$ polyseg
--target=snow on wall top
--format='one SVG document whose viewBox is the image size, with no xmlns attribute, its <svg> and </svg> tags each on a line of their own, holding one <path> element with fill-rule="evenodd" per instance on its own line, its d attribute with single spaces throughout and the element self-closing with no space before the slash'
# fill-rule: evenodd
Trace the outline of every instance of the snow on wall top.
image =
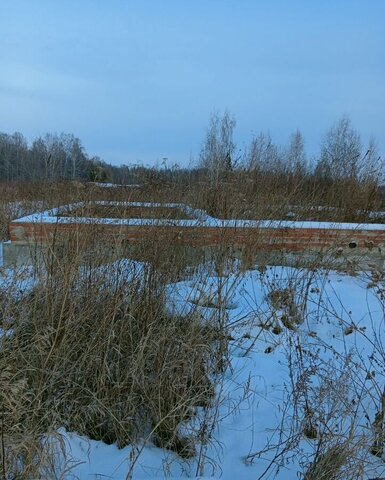
<svg viewBox="0 0 385 480">
<path fill-rule="evenodd" d="M 237 219 L 227 220 L 223 220 L 212 217 L 203 210 L 194 208 L 186 204 L 168 203 L 124 202 L 94 201 L 93 205 L 104 206 L 156 208 L 172 208 L 179 209 L 192 218 L 180 220 L 178 219 L 166 219 L 150 218 L 146 219 L 130 218 L 109 218 L 77 217 L 73 216 L 61 217 L 59 215 L 70 212 L 85 206 L 85 202 L 81 202 L 62 206 L 57 208 L 29 215 L 13 220 L 10 224 L 29 223 L 66 224 L 89 224 L 131 226 L 163 226 L 196 227 L 236 228 L 305 229 L 359 230 L 374 231 L 385 231 L 385 224 L 350 223 L 334 222 L 301 221 L 279 220 L 241 220 Z"/>
</svg>

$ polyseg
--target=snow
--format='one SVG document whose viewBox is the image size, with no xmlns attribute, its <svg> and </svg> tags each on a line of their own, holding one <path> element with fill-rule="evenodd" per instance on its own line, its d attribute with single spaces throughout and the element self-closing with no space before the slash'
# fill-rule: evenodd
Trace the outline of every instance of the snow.
<svg viewBox="0 0 385 480">
<path fill-rule="evenodd" d="M 36 283 L 36 278 L 34 274 L 32 266 L 25 266 L 12 269 L 2 268 L 0 264 L 0 300 L 3 294 L 7 298 L 13 297 L 15 299 L 20 299 L 31 291 L 34 287 Z"/>
<path fill-rule="evenodd" d="M 340 222 L 327 222 L 305 221 L 266 220 L 255 221 L 245 220 L 225 220 L 215 225 L 221 227 L 252 228 L 293 229 L 310 229 L 355 230 L 360 231 L 362 230 L 385 231 L 385 224 L 348 223 Z"/>
<path fill-rule="evenodd" d="M 268 293 L 294 285 L 299 296 L 309 281 L 309 272 L 284 267 L 271 267 L 265 273 L 250 271 L 241 276 L 231 274 L 225 278 L 212 276 L 202 283 L 191 280 L 169 286 L 169 308 L 179 313 L 187 313 L 188 305 L 195 305 L 202 291 L 208 300 L 214 296 L 219 284 L 223 284 L 228 321 L 232 327 L 231 365 L 217 389 L 219 400 L 219 422 L 212 441 L 204 450 L 205 466 L 199 470 L 202 476 L 227 479 L 257 479 L 269 468 L 278 447 L 253 460 L 248 456 L 265 449 L 268 443 L 278 442 L 277 429 L 283 420 L 282 415 L 284 402 L 290 400 L 286 393 L 289 383 L 288 352 L 290 342 L 300 341 L 303 348 L 313 348 L 325 364 L 332 361 L 339 367 L 344 353 L 349 352 L 360 365 L 352 377 L 365 383 L 364 377 L 372 367 L 373 340 L 383 329 L 384 306 L 378 294 L 377 287 L 367 288 L 370 282 L 367 274 L 351 277 L 334 272 L 328 274 L 322 271 L 311 273 L 307 320 L 296 332 L 284 331 L 279 337 L 261 329 L 261 324 L 282 313 L 278 310 L 273 312 Z M 119 450 L 115 447 L 88 440 L 71 433 L 64 433 L 73 457 L 85 461 L 70 473 L 81 478 L 125 478 L 135 451 L 129 447 Z M 133 472 L 133 479 L 164 478 L 168 476 L 175 478 L 196 478 L 197 461 L 182 461 L 174 454 L 158 449 L 147 442 L 143 446 Z M 278 468 L 273 463 L 266 477 L 279 479 L 296 478 L 296 472 L 301 471 L 300 460 L 315 449 L 314 441 L 302 439 L 291 457 Z M 363 413 L 368 412 L 374 417 L 373 399 L 362 399 L 363 407 L 357 414 L 360 425 L 368 424 Z M 207 319 L 216 314 L 213 301 L 199 305 L 203 317 Z M 372 457 L 369 473 L 379 475 L 385 473 L 383 465 Z M 349 336 L 343 334 L 347 325 L 354 325 L 355 331 Z M 285 413 L 288 417 L 293 414 L 290 404 Z M 267 346 L 272 348 L 271 353 L 266 353 Z"/>
<path fill-rule="evenodd" d="M 136 202 L 118 202 L 96 201 L 94 205 L 153 208 L 153 207 L 179 208 L 194 219 L 189 220 L 151 219 L 128 219 L 106 218 L 76 217 L 57 217 L 63 212 L 69 212 L 78 208 L 82 207 L 85 203 L 77 203 L 56 208 L 42 212 L 29 215 L 14 220 L 13 223 L 28 223 L 75 224 L 88 223 L 103 225 L 134 226 L 163 226 L 196 227 L 235 228 L 280 229 L 309 229 L 362 231 L 385 231 L 385 224 L 348 223 L 338 222 L 299 221 L 277 220 L 222 220 L 209 216 L 204 210 L 196 209 L 188 205 L 183 204 L 169 203 L 162 204 L 158 203 Z"/>
<path fill-rule="evenodd" d="M 142 186 L 139 184 L 117 184 L 111 183 L 105 182 L 107 183 L 96 182 L 92 182 L 92 184 L 98 187 L 103 188 L 139 188 Z"/>
<path fill-rule="evenodd" d="M 156 219 L 152 218 L 148 219 L 131 219 L 109 218 L 79 217 L 63 217 L 57 216 L 63 213 L 67 213 L 83 207 L 86 203 L 80 202 L 63 206 L 42 212 L 37 213 L 16 219 L 13 223 L 39 223 L 62 224 L 87 223 L 106 225 L 124 225 L 128 226 L 147 225 L 168 226 L 166 225 L 187 226 L 192 226 L 203 225 L 215 221 L 215 220 L 202 210 L 184 204 L 168 203 L 130 202 L 119 202 L 95 201 L 94 204 L 98 206 L 125 207 L 159 208 L 161 207 L 168 208 L 179 209 L 189 216 L 193 217 L 193 220 Z"/>
<path fill-rule="evenodd" d="M 198 467 L 196 458 L 188 461 L 180 459 L 175 453 L 154 447 L 147 438 L 141 444 L 121 449 L 59 429 L 66 446 L 68 472 L 65 479 L 126 479 L 132 465 L 132 478 L 137 480 L 171 478 L 271 479 L 284 480 L 297 477 L 316 450 L 316 441 L 301 437 L 297 442 L 293 440 L 292 450 L 284 455 L 279 446 L 281 428 L 286 442 L 291 436 L 295 419 L 291 391 L 291 375 L 299 375 L 297 370 L 289 370 L 290 358 L 300 357 L 297 345 L 301 345 L 301 356 L 309 375 L 296 378 L 308 382 L 309 394 L 313 401 L 322 396 L 323 382 L 329 380 L 336 393 L 345 388 L 346 397 L 352 400 L 360 398 L 360 405 L 352 418 L 338 402 L 332 387 L 322 407 L 326 416 L 334 407 L 337 418 L 331 418 L 328 427 L 333 426 L 336 436 L 343 436 L 353 420 L 355 433 L 369 435 L 371 422 L 374 418 L 379 399 L 376 390 L 384 384 L 384 373 L 380 365 L 384 333 L 385 287 L 380 272 L 358 272 L 356 276 L 321 270 L 313 271 L 279 266 L 239 273 L 236 265 L 222 277 L 210 274 L 168 285 L 167 304 L 170 311 L 179 315 L 187 315 L 191 309 L 198 309 L 204 321 L 214 320 L 220 308 L 224 309 L 232 339 L 230 345 L 230 365 L 217 385 L 218 411 L 218 422 L 209 445 L 202 445 L 203 466 Z M 306 307 L 304 321 L 290 329 L 282 325 L 282 318 L 288 310 L 286 295 L 293 295 L 294 304 Z M 385 476 L 384 463 L 367 452 L 371 445 L 366 443 L 361 449 L 368 462 L 362 479 Z M 7 271 L 2 284 L 16 284 L 22 292 L 31 286 L 31 271 L 17 278 Z M 131 265 L 128 261 L 113 264 L 121 275 L 129 274 Z M 270 322 L 282 326 L 279 336 L 261 327 Z M 376 380 L 368 379 L 368 372 L 376 371 Z M 310 369 L 318 365 L 318 373 Z M 99 275 L 106 274 L 101 267 Z M 221 303 L 217 300 L 221 290 Z"/>
</svg>

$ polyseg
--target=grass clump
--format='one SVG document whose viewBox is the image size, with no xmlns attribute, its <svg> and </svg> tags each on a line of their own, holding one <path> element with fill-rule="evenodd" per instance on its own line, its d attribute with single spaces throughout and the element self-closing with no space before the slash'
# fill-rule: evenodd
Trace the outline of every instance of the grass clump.
<svg viewBox="0 0 385 480">
<path fill-rule="evenodd" d="M 63 258 L 55 267 L 41 274 L 28 294 L 9 303 L 2 316 L 13 333 L 2 338 L 0 365 L 2 432 L 3 456 L 1 463 L 6 471 L 26 475 L 41 475 L 42 441 L 46 434 L 62 427 L 94 439 L 116 444 L 121 447 L 150 439 L 158 446 L 173 450 L 183 457 L 192 457 L 195 453 L 195 434 L 186 427 L 186 422 L 193 417 L 197 406 L 209 407 L 215 390 L 210 379 L 211 365 L 215 349 L 214 335 L 209 327 L 202 325 L 194 312 L 183 318 L 170 314 L 165 307 L 166 276 L 149 265 L 121 260 L 107 266 L 80 265 L 73 259 Z M 35 460 L 27 459 L 26 450 Z"/>
</svg>

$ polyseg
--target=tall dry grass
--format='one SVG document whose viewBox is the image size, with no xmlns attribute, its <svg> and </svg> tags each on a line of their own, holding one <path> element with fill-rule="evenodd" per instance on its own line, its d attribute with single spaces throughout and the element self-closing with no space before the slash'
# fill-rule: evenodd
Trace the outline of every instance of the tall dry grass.
<svg viewBox="0 0 385 480">
<path fill-rule="evenodd" d="M 6 478 L 41 478 L 42 472 L 52 472 L 45 477 L 49 479 L 56 467 L 52 455 L 47 452 L 46 436 L 62 427 L 94 439 L 123 446 L 148 441 L 188 458 L 194 455 L 199 431 L 188 427 L 190 420 L 198 421 L 197 408 L 208 409 L 214 398 L 215 371 L 223 351 L 223 334 L 220 323 L 203 323 L 194 308 L 183 317 L 170 313 L 165 301 L 167 285 L 185 271 L 186 264 L 176 258 L 172 245 L 148 254 L 148 244 L 143 245 L 141 262 L 123 259 L 116 249 L 114 262 L 104 264 L 101 247 L 90 230 L 87 235 L 51 244 L 43 252 L 39 266 L 30 279 L 30 288 L 21 294 L 16 281 L 3 291 L 1 307 L 3 333 L 0 351 L 0 394 L 1 434 L 0 465 Z"/>
<path fill-rule="evenodd" d="M 375 179 L 362 181 L 349 179 L 325 179 L 314 174 L 301 172 L 259 170 L 249 171 L 238 169 L 228 173 L 217 185 L 210 182 L 205 171 L 176 171 L 172 174 L 154 169 L 144 169 L 143 177 L 139 178 L 140 188 L 121 187 L 117 188 L 102 188 L 96 184 L 75 182 L 57 183 L 0 183 L 0 237 L 5 241 L 8 237 L 8 225 L 11 220 L 31 212 L 81 201 L 104 200 L 111 201 L 166 202 L 185 203 L 206 210 L 210 215 L 221 218 L 314 220 L 338 222 L 384 222 L 384 217 L 371 217 L 370 212 L 385 210 L 385 201 L 384 190 Z"/>
</svg>

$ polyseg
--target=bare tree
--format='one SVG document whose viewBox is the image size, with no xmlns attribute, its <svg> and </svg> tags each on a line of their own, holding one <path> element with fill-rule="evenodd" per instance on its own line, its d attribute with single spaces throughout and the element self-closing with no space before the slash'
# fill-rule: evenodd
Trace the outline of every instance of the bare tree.
<svg viewBox="0 0 385 480">
<path fill-rule="evenodd" d="M 304 145 L 304 139 L 302 133 L 298 130 L 291 135 L 290 142 L 287 153 L 287 166 L 290 172 L 296 175 L 300 175 L 306 173 L 306 155 Z"/>
<path fill-rule="evenodd" d="M 28 145 L 26 140 L 22 134 L 16 131 L 13 135 L 0 133 L 0 177 L 9 180 L 14 180 L 21 176 L 28 176 L 29 169 L 27 164 L 28 160 Z"/>
<path fill-rule="evenodd" d="M 376 183 L 380 183 L 384 182 L 385 178 L 385 173 L 384 159 L 382 159 L 379 153 L 377 143 L 373 135 L 369 140 L 367 151 L 364 157 L 363 162 L 364 163 L 361 174 L 361 179 L 365 182 Z"/>
<path fill-rule="evenodd" d="M 234 161 L 235 144 L 233 140 L 233 134 L 236 123 L 235 118 L 227 111 L 221 116 L 216 112 L 212 114 L 204 143 L 200 153 L 199 166 L 207 170 L 210 176 L 210 180 L 212 184 L 217 185 L 219 181 L 224 175 L 232 170 Z"/>
<path fill-rule="evenodd" d="M 273 142 L 269 133 L 260 132 L 259 134 L 252 139 L 246 158 L 246 165 L 249 171 L 255 173 L 259 172 L 270 173 L 280 173 L 283 169 L 284 164 L 283 159 L 283 151 L 281 147 Z"/>
<path fill-rule="evenodd" d="M 321 177 L 328 177 L 337 180 L 345 179 L 346 180 L 358 180 L 360 176 L 362 168 L 361 140 L 358 132 L 352 128 L 350 119 L 344 116 L 333 125 L 325 135 L 321 145 L 321 156 L 316 171 Z"/>
<path fill-rule="evenodd" d="M 247 153 L 246 162 L 246 166 L 249 171 L 255 171 L 262 170 L 266 162 L 267 153 L 272 144 L 270 134 L 266 134 L 261 131 L 258 135 L 253 138 L 251 142 Z"/>
</svg>

